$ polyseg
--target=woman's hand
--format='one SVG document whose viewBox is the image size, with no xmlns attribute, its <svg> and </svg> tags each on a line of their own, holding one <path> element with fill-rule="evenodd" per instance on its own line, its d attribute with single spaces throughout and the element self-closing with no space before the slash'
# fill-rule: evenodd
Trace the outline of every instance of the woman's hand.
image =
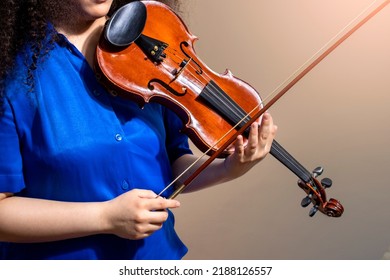
<svg viewBox="0 0 390 280">
<path fill-rule="evenodd" d="M 176 200 L 170 200 L 159 197 L 152 191 L 136 189 L 123 194 L 112 200 L 105 202 L 105 206 L 103 212 L 103 217 L 102 221 L 106 223 L 105 227 L 108 228 L 107 232 L 128 239 L 142 239 L 149 236 L 156 231 L 160 229 L 168 217 L 168 213 L 165 209 L 179 207 L 180 203 Z"/>
<path fill-rule="evenodd" d="M 234 146 L 234 150 L 230 156 L 225 159 L 225 166 L 227 173 L 236 178 L 244 174 L 248 171 L 266 156 L 270 150 L 277 130 L 277 126 L 273 124 L 273 119 L 269 113 L 265 113 L 262 117 L 261 123 L 255 122 L 251 125 L 250 133 L 247 141 L 244 142 L 244 138 L 241 136 L 237 137 Z"/>
</svg>

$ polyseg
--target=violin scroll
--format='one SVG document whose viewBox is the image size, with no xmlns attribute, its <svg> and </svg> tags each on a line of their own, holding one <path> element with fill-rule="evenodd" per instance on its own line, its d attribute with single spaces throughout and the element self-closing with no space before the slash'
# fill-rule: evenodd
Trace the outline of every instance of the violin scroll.
<svg viewBox="0 0 390 280">
<path fill-rule="evenodd" d="M 309 212 L 309 216 L 312 217 L 319 211 L 324 214 L 330 217 L 339 217 L 344 213 L 344 208 L 338 200 L 331 198 L 327 201 L 325 189 L 332 187 L 332 180 L 328 178 L 323 178 L 320 182 L 316 178 L 321 175 L 323 171 L 323 167 L 318 167 L 312 171 L 312 176 L 308 182 L 302 180 L 298 180 L 298 186 L 305 191 L 307 195 L 301 202 L 301 207 L 306 207 L 312 204 L 313 206 Z"/>
</svg>

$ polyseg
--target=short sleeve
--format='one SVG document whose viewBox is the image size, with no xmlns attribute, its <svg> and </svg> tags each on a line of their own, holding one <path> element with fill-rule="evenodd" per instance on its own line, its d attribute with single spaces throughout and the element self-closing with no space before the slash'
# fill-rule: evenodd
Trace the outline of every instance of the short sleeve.
<svg viewBox="0 0 390 280">
<path fill-rule="evenodd" d="M 179 117 L 172 111 L 166 108 L 165 113 L 165 123 L 167 134 L 167 140 L 166 145 L 170 161 L 172 163 L 181 156 L 185 154 L 193 154 L 189 146 L 188 139 L 187 135 L 181 132 L 183 124 Z"/>
<path fill-rule="evenodd" d="M 11 107 L 7 99 L 5 97 L 3 112 L 0 116 L 0 192 L 7 192 L 16 193 L 24 188 L 24 182 L 22 164 L 22 160 L 19 141 L 14 115 Z"/>
</svg>

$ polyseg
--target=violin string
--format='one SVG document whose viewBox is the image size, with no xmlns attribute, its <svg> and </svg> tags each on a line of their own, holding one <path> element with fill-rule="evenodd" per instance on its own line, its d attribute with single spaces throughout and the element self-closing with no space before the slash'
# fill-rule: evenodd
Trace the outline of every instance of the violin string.
<svg viewBox="0 0 390 280">
<path fill-rule="evenodd" d="M 157 195 L 160 196 L 168 189 L 186 174 L 203 158 L 210 152 L 224 139 L 234 130 L 236 129 L 245 118 L 244 117 L 241 121 L 231 128 L 211 146 L 204 152 L 191 164 L 183 171 L 168 185 Z M 190 72 L 190 75 L 201 84 L 204 85 L 197 76 Z M 177 52 L 168 52 L 172 54 L 172 56 L 179 57 L 179 58 L 182 62 L 185 58 L 181 58 L 177 54 Z M 212 78 L 208 77 L 208 81 L 204 76 L 205 72 L 203 72 L 201 76 L 204 80 L 204 81 L 208 83 L 211 79 Z M 186 65 L 186 67 L 189 67 L 196 72 L 196 70 L 191 64 L 190 66 Z M 181 61 L 180 63 L 171 58 L 176 64 L 180 65 Z M 215 86 L 211 84 L 210 86 L 216 90 Z M 249 116 L 250 113 L 246 115 Z M 206 76 L 208 76 L 207 73 Z"/>
<path fill-rule="evenodd" d="M 312 174 L 304 167 L 292 156 L 276 141 L 274 139 L 274 141 L 271 148 L 271 153 L 274 154 L 278 153 L 278 156 L 274 156 L 291 170 L 303 181 L 307 183 L 311 182 Z M 293 170 L 295 167 L 295 171 Z"/>
<path fill-rule="evenodd" d="M 191 77 L 195 79 L 197 81 L 204 87 L 206 86 L 206 83 L 212 90 L 213 88 L 213 92 L 218 92 L 219 90 L 218 88 L 211 83 L 208 83 L 213 79 L 205 72 L 197 76 L 190 72 Z M 194 61 L 195 60 L 191 59 L 190 64 L 185 66 L 188 68 L 188 67 L 192 69 L 196 73 L 197 70 L 198 69 L 191 65 L 194 63 L 197 65 Z M 264 105 L 265 99 L 262 99 L 258 105 L 254 107 L 252 111 L 251 111 L 253 114 L 254 110 L 255 110 Z M 185 58 L 183 57 L 182 59 L 178 54 L 177 56 L 177 52 L 169 52 L 174 56 L 179 57 L 177 58 L 184 60 Z M 199 76 L 205 81 L 203 82 L 201 81 L 199 77 Z M 242 118 L 247 118 L 248 116 L 249 115 L 246 115 Z M 175 62 L 179 65 L 181 63 L 177 62 Z"/>
<path fill-rule="evenodd" d="M 265 101 L 271 98 L 285 85 L 289 82 L 296 78 L 299 73 L 308 65 L 314 61 L 317 56 L 325 50 L 338 38 L 346 32 L 344 31 L 348 28 L 365 14 L 378 0 L 374 0 L 374 1 L 358 15 L 353 19 L 333 37 L 321 48 L 304 63 L 295 71 L 272 91 L 262 99 L 261 103 L 253 108 L 250 112 L 245 115 L 245 117 L 234 126 L 223 136 L 212 146 L 204 153 L 193 163 L 186 169 L 173 181 L 162 191 L 161 191 L 159 195 L 163 193 L 182 177 L 198 162 L 217 145 L 228 135 L 234 130 L 248 117 L 256 110 L 263 105 Z M 386 0 L 381 5 L 386 6 L 390 1 L 390 0 Z M 380 11 L 377 9 L 376 13 Z M 197 78 L 196 78 L 199 82 L 201 81 Z M 203 77 L 204 72 L 201 76 Z M 285 156 L 287 155 L 282 152 Z M 193 69 L 196 69 L 191 66 Z M 294 163 L 291 164 L 295 165 Z M 207 81 L 207 79 L 204 80 Z"/>
<path fill-rule="evenodd" d="M 208 83 L 213 80 L 207 73 L 208 72 L 202 72 L 201 74 L 195 75 L 194 74 L 190 72 L 191 77 L 198 81 L 200 85 L 201 84 L 204 88 L 207 85 L 214 90 L 212 91 L 214 92 L 218 92 L 219 90 L 218 88 L 211 83 Z M 194 60 L 192 57 L 189 57 L 179 56 L 177 50 L 174 50 L 173 52 L 168 49 L 167 49 L 172 56 L 179 58 L 180 62 L 176 61 L 172 59 L 178 65 L 180 65 L 186 58 L 190 58 L 189 64 L 188 64 L 184 67 L 189 68 L 191 68 L 195 73 L 199 70 L 192 65 L 194 64 L 197 66 L 202 70 Z M 261 102 L 256 108 L 256 109 L 264 104 L 264 100 L 261 100 Z M 203 83 L 200 79 L 199 75 L 204 81 Z"/>
<path fill-rule="evenodd" d="M 272 146 L 272 150 L 275 154 L 279 155 L 279 158 L 277 157 L 281 162 L 287 166 L 289 166 L 296 170 L 295 174 L 305 182 L 309 183 L 311 178 L 311 174 L 294 158 L 286 151 L 275 141 Z M 200 161 L 207 154 L 217 145 L 243 122 L 250 115 L 252 111 L 257 109 L 261 105 L 257 105 L 251 112 L 246 115 L 233 127 L 223 136 L 212 146 L 192 163 L 191 165 L 175 178 L 175 180 L 173 181 L 160 192 L 159 195 L 160 196 L 175 183 L 182 177 Z M 302 179 L 305 177 L 307 179 Z"/>
<path fill-rule="evenodd" d="M 175 51 L 173 52 L 168 49 L 170 54 L 172 54 L 173 57 L 177 57 L 180 61 L 179 62 L 172 59 L 178 66 L 188 57 L 184 57 L 179 56 L 177 50 L 173 50 Z M 187 68 L 190 67 L 196 74 L 196 70 L 195 67 L 192 66 L 192 62 L 193 64 L 194 62 L 192 58 L 190 62 L 190 65 L 186 64 L 186 66 L 183 66 Z M 197 76 L 191 73 L 192 78 L 193 78 L 199 82 L 201 84 L 205 86 L 202 82 L 198 77 L 199 75 Z M 204 71 L 201 76 L 207 84 L 211 79 L 210 77 L 206 77 L 210 80 L 208 80 L 203 77 Z M 207 74 L 205 75 L 207 76 Z"/>
<path fill-rule="evenodd" d="M 190 75 L 202 85 L 203 87 L 207 85 L 200 80 L 199 76 L 206 82 L 211 89 L 213 89 L 213 92 L 217 92 L 221 91 L 217 87 L 212 84 L 214 83 L 208 83 L 213 79 L 205 72 L 197 76 L 190 72 Z M 226 133 L 227 135 L 231 133 L 231 131 L 235 129 L 252 114 L 260 107 L 264 104 L 264 100 L 260 100 L 260 103 L 252 109 L 249 113 L 243 114 L 243 115 L 239 121 L 239 122 L 235 124 L 232 130 L 230 130 Z M 197 69 L 191 65 L 194 63 L 193 59 L 192 59 L 187 67 L 191 68 L 196 74 Z M 211 147 L 215 147 L 219 142 L 220 144 L 221 139 L 216 143 Z M 176 53 L 172 54 L 180 58 Z M 235 104 L 235 105 L 239 106 L 236 104 Z M 221 136 L 224 137 L 226 136 Z"/>
<path fill-rule="evenodd" d="M 192 163 L 183 171 L 168 185 L 157 195 L 160 196 L 167 190 L 171 187 L 181 178 L 186 174 L 203 158 L 210 152 L 220 143 L 230 134 L 235 130 L 236 130 L 238 126 L 255 111 L 261 105 L 259 105 L 254 108 L 248 113 L 237 123 L 232 127 L 211 146 L 204 152 Z M 190 73 L 196 80 L 201 83 L 200 79 L 196 78 L 194 74 Z M 201 75 L 204 80 L 208 82 L 203 76 L 204 73 Z M 194 70 L 196 69 L 195 68 L 191 66 L 190 67 Z M 213 85 L 212 88 L 216 89 Z M 209 79 L 211 80 L 210 76 Z"/>
<path fill-rule="evenodd" d="M 279 160 L 281 160 L 283 164 L 290 166 L 297 171 L 300 175 L 297 174 L 299 178 L 305 177 L 309 177 L 310 172 L 305 168 L 289 154 L 279 145 L 278 146 L 275 142 L 272 147 L 272 151 L 278 154 L 279 156 Z M 183 59 L 178 54 L 174 52 L 171 52 L 173 56 L 179 57 L 179 59 Z M 215 92 L 216 92 L 220 91 L 212 84 L 209 85 L 213 88 L 214 88 Z M 245 120 L 247 116 L 243 113 L 240 119 Z M 200 79 L 196 78 L 195 75 L 192 74 L 194 77 L 196 79 L 201 83 Z M 208 82 L 208 80 L 201 75 L 200 75 L 204 80 Z M 206 76 L 210 80 L 212 79 L 204 72 Z M 261 104 L 256 107 L 256 109 L 260 107 L 262 105 Z M 192 66 L 187 66 L 194 69 L 192 70 L 196 69 Z M 308 181 L 307 179 L 304 181 Z M 204 156 L 203 154 L 202 157 Z"/>
<path fill-rule="evenodd" d="M 296 175 L 301 178 L 306 177 L 311 177 L 310 173 L 297 161 L 280 146 L 275 143 L 272 147 L 272 151 L 279 156 L 279 160 L 284 164 L 296 170 Z M 201 157 L 196 160 L 192 165 L 176 178 L 176 180 L 171 183 L 167 188 L 162 191 L 162 193 L 173 184 L 183 176 L 202 158 L 208 153 L 228 135 L 233 130 L 239 126 L 241 122 L 243 122 L 250 114 L 244 115 L 237 125 L 227 132 L 227 134 L 221 137 L 221 139 L 214 144 L 211 148 L 201 155 Z M 210 84 L 213 89 L 218 93 L 218 89 L 212 84 Z M 191 75 L 201 83 L 202 82 L 191 73 Z M 261 104 L 254 108 L 255 110 L 261 106 Z M 207 79 L 200 75 L 204 80 L 208 82 Z M 173 55 L 179 57 L 175 52 Z M 187 66 L 194 69 L 195 71 L 195 68 L 191 66 Z M 303 181 L 308 182 L 308 178 Z M 210 76 L 208 80 L 211 80 Z"/>
</svg>

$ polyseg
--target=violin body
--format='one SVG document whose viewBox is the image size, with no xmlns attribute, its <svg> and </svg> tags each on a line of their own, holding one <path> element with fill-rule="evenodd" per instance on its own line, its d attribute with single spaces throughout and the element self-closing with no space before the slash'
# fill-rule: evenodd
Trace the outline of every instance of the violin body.
<svg viewBox="0 0 390 280">
<path fill-rule="evenodd" d="M 257 91 L 247 83 L 233 75 L 230 71 L 220 74 L 213 71 L 197 57 L 194 47 L 197 37 L 191 34 L 184 23 L 168 6 L 156 1 L 135 1 L 119 9 L 107 23 L 96 51 L 95 70 L 102 83 L 112 95 L 135 101 L 142 107 L 149 102 L 157 102 L 173 110 L 183 120 L 183 131 L 202 152 L 209 154 L 210 158 L 179 187 L 170 198 L 174 198 L 216 157 L 224 157 L 228 155 L 227 147 L 240 132 L 247 137 L 250 123 L 258 119 L 269 104 L 263 106 L 261 98 Z M 326 198 L 325 189 L 331 186 L 331 179 L 325 178 L 319 182 L 316 178 L 322 173 L 322 168 L 317 168 L 311 173 L 306 169 L 278 143 L 274 139 L 270 153 L 298 177 L 298 185 L 307 195 L 302 201 L 301 206 L 314 205 L 309 214 L 311 217 L 318 211 L 333 217 L 340 217 L 345 210 L 338 200 Z"/>
<path fill-rule="evenodd" d="M 247 83 L 233 76 L 230 71 L 220 74 L 213 71 L 198 58 L 194 49 L 194 42 L 198 39 L 189 32 L 186 26 L 182 21 L 171 9 L 159 2 L 151 1 L 143 2 L 147 9 L 147 20 L 142 32 L 145 36 L 159 40 L 163 42 L 166 55 L 163 62 L 155 61 L 142 50 L 136 42 L 124 48 L 110 46 L 104 39 L 97 49 L 96 56 L 98 65 L 97 72 L 102 71 L 103 83 L 107 84 L 111 93 L 137 102 L 141 107 L 148 102 L 157 102 L 167 106 L 178 114 L 184 124 L 183 131 L 202 152 L 209 150 L 208 155 L 220 148 L 223 143 L 223 139 L 227 139 L 234 134 L 231 127 L 256 106 L 262 103 L 260 95 Z M 231 114 L 232 110 L 239 110 L 238 114 L 233 120 L 220 114 Z M 227 152 L 221 155 L 226 156 Z M 225 93 L 229 93 L 228 98 Z"/>
</svg>

